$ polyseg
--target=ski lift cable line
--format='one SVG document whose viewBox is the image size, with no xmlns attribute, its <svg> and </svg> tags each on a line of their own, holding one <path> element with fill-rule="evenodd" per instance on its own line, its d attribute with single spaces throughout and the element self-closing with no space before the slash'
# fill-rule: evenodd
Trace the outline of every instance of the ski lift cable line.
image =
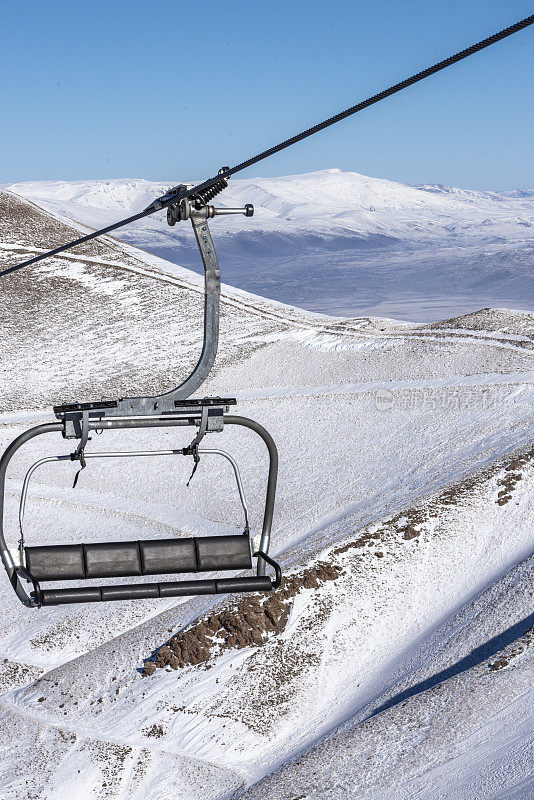
<svg viewBox="0 0 534 800">
<path fill-rule="evenodd" d="M 224 168 L 215 176 L 187 190 L 176 193 L 170 192 L 157 199 L 141 212 L 99 230 L 94 231 L 71 242 L 0 271 L 0 277 L 8 274 L 101 236 L 141 219 L 180 201 L 189 198 L 213 187 L 219 182 L 341 121 L 468 57 L 502 40 L 534 23 L 534 13 L 524 19 L 417 73 L 313 126 L 250 158 L 230 168 Z"/>
</svg>

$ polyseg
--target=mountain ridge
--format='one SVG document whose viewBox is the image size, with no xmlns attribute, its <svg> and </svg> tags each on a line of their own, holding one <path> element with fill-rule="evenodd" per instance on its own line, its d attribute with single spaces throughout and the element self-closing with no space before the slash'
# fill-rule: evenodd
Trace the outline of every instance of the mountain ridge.
<svg viewBox="0 0 534 800">
<path fill-rule="evenodd" d="M 218 200 L 222 206 L 256 205 L 253 219 L 231 217 L 214 219 L 212 227 L 225 281 L 244 290 L 317 312 L 349 316 L 388 316 L 416 321 L 433 321 L 491 305 L 534 310 L 534 191 L 517 189 L 506 192 L 481 192 L 434 184 L 413 186 L 334 169 L 299 175 L 233 180 Z M 173 184 L 139 179 L 10 184 L 6 189 L 36 202 L 53 213 L 98 228 L 140 211 Z M 192 233 L 187 226 L 167 227 L 164 214 L 156 214 L 118 231 L 116 235 L 165 259 L 199 272 L 201 268 Z"/>
</svg>

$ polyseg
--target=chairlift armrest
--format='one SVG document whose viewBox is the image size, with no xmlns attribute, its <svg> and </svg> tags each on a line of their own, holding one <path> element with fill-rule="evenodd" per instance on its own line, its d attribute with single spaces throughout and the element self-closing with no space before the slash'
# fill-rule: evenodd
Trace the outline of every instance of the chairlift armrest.
<svg viewBox="0 0 534 800">
<path fill-rule="evenodd" d="M 16 566 L 11 576 L 11 582 L 16 593 L 19 598 L 24 605 L 31 608 L 41 606 L 42 592 L 38 581 L 24 566 Z M 22 579 L 32 584 L 34 591 L 32 594 L 28 594 L 21 580 Z"/>
<path fill-rule="evenodd" d="M 275 570 L 275 579 L 272 583 L 272 588 L 276 589 L 280 587 L 282 579 L 282 573 L 280 565 L 273 559 L 261 550 L 257 550 L 253 555 L 255 557 L 261 558 Z"/>
</svg>

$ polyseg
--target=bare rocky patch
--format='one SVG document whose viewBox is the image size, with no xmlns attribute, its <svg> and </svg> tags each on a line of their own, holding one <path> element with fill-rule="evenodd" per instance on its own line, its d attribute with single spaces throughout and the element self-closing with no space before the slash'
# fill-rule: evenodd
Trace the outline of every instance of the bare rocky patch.
<svg viewBox="0 0 534 800">
<path fill-rule="evenodd" d="M 43 671 L 43 668 L 12 661 L 3 657 L 0 661 L 0 694 L 9 690 L 29 683 L 37 679 Z"/>
<path fill-rule="evenodd" d="M 272 635 L 279 636 L 285 629 L 293 600 L 302 589 L 315 589 L 327 582 L 333 581 L 346 570 L 338 564 L 339 557 L 356 549 L 367 548 L 376 559 L 385 560 L 388 552 L 385 546 L 399 541 L 417 545 L 422 532 L 431 520 L 440 518 L 447 507 L 468 503 L 483 484 L 504 470 L 504 476 L 498 479 L 499 492 L 497 501 L 501 506 L 510 499 L 512 491 L 522 477 L 522 471 L 534 458 L 534 446 L 524 452 L 500 461 L 454 484 L 420 505 L 409 508 L 386 520 L 379 526 L 358 533 L 356 537 L 337 546 L 313 566 L 284 577 L 281 588 L 268 595 L 242 595 L 236 604 L 205 616 L 176 634 L 149 659 L 144 662 L 142 675 L 146 677 L 154 674 L 158 668 L 179 669 L 188 666 L 202 665 L 209 670 L 211 660 L 226 650 L 260 646 Z"/>
<path fill-rule="evenodd" d="M 145 729 L 143 732 L 145 736 L 149 737 L 158 738 L 162 738 L 165 734 L 165 732 L 162 725 L 158 724 L 154 724 L 149 728 Z"/>
<path fill-rule="evenodd" d="M 500 479 L 497 484 L 499 488 L 497 500 L 498 505 L 504 505 L 512 499 L 513 491 L 522 478 L 523 473 L 523 469 L 533 457 L 533 450 L 531 450 L 513 459 L 505 468 L 505 475 Z"/>
<path fill-rule="evenodd" d="M 208 669 L 211 658 L 226 650 L 262 645 L 271 634 L 279 635 L 285 630 L 293 599 L 302 589 L 314 589 L 325 583 L 336 579 L 341 573 L 341 568 L 321 560 L 312 567 L 285 577 L 279 589 L 267 595 L 241 596 L 237 603 L 232 607 L 204 616 L 192 625 L 174 635 L 167 644 L 160 648 L 153 659 L 145 661 L 142 673 L 145 677 L 154 674 L 157 668 L 168 667 L 175 669 L 203 664 Z"/>
</svg>

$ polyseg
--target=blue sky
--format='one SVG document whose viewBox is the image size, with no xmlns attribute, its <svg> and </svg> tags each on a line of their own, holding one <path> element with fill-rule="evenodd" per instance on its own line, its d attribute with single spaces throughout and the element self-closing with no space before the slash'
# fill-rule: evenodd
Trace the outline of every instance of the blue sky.
<svg viewBox="0 0 534 800">
<path fill-rule="evenodd" d="M 40 179 L 79 179 L 113 177 L 143 177 L 156 180 L 200 179 L 214 173 L 223 164 L 231 165 L 532 13 L 532 0 L 474 0 L 370 2 L 231 2 L 183 3 L 173 0 L 7 2 L 2 0 L 0 34 L 0 103 L 3 119 L 0 131 L 0 182 Z M 436 182 L 475 188 L 534 187 L 534 26 L 249 170 L 248 175 L 279 175 L 335 167 L 411 183 Z"/>
</svg>

